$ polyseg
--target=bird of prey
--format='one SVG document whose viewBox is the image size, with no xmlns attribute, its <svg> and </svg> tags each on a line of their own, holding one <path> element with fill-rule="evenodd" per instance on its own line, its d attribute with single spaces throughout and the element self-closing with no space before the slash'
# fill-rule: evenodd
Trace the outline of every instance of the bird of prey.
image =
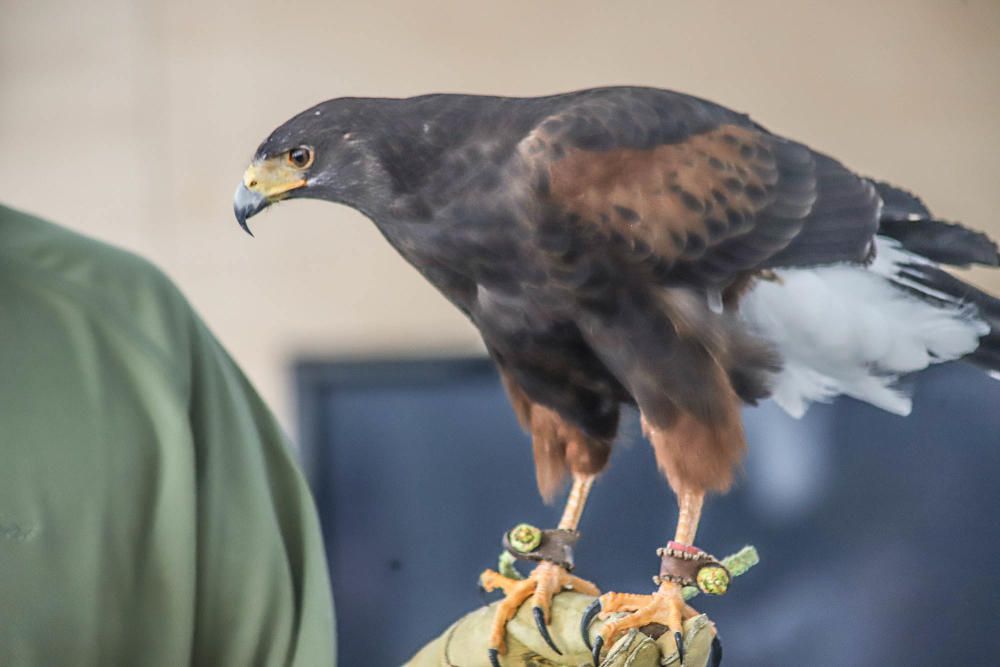
<svg viewBox="0 0 1000 667">
<path fill-rule="evenodd" d="M 234 198 L 239 224 L 277 201 L 310 197 L 347 205 L 369 217 L 398 252 L 472 321 L 496 364 L 519 420 L 531 434 L 539 488 L 550 499 L 568 474 L 573 482 L 559 529 L 575 531 L 593 480 L 606 466 L 623 406 L 636 406 L 659 467 L 679 500 L 675 537 L 662 552 L 659 586 L 653 595 L 609 593 L 599 598 L 601 612 L 633 612 L 604 626 L 595 641 L 595 654 L 624 631 L 657 622 L 673 632 L 681 655 L 681 622 L 695 612 L 683 602 L 681 587 L 694 579 L 693 565 L 716 562 L 693 544 L 706 492 L 725 492 L 746 446 L 739 408 L 771 396 L 792 415 L 801 415 L 809 403 L 845 394 L 902 415 L 911 402 L 895 380 L 934 363 L 962 358 L 992 371 L 1000 370 L 1000 301 L 943 271 L 940 265 L 998 265 L 997 246 L 983 234 L 936 218 L 914 194 L 854 173 L 835 159 L 760 126 L 745 115 L 696 97 L 655 88 L 613 87 L 531 98 L 439 94 L 403 99 L 343 98 L 323 102 L 286 121 L 260 144 Z M 531 597 L 543 636 L 551 597 L 566 587 L 597 595 L 595 586 L 568 573 L 569 562 L 549 558 L 520 583 L 487 570 L 482 582 L 504 591 L 491 636 L 491 662 L 504 653 L 505 622 Z"/>
</svg>

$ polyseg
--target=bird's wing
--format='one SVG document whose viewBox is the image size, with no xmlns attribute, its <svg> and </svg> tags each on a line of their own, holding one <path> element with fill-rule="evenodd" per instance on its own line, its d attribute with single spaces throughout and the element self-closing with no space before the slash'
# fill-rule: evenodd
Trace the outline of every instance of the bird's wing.
<svg viewBox="0 0 1000 667">
<path fill-rule="evenodd" d="M 552 113 L 526 136 L 517 149 L 521 163 L 531 171 L 538 210 L 534 223 L 541 247 L 578 253 L 580 246 L 607 248 L 608 252 L 659 280 L 721 287 L 743 272 L 775 266 L 796 266 L 867 260 L 878 223 L 880 200 L 873 186 L 832 159 L 799 144 L 771 134 L 745 117 L 705 101 L 674 93 L 626 91 L 586 97 Z"/>
</svg>

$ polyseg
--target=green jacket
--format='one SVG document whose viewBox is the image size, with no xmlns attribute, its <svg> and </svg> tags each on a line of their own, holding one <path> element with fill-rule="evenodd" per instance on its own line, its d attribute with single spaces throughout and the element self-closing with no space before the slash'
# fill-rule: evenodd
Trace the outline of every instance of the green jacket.
<svg viewBox="0 0 1000 667">
<path fill-rule="evenodd" d="M 148 262 L 24 214 L 0 206 L 0 666 L 73 666 L 282 665 L 323 666 L 334 663 L 332 607 L 322 541 L 311 496 L 289 453 L 284 435 L 247 380 L 173 285 Z"/>
</svg>

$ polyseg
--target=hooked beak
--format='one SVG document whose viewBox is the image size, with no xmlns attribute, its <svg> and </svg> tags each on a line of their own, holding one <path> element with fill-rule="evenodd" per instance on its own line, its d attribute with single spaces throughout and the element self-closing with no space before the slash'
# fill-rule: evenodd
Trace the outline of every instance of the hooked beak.
<svg viewBox="0 0 1000 667">
<path fill-rule="evenodd" d="M 234 213 L 237 220 L 242 229 L 251 236 L 253 235 L 246 221 L 249 218 L 257 214 L 269 205 L 268 199 L 261 194 L 248 189 L 244 183 L 240 183 L 234 195 Z"/>
<path fill-rule="evenodd" d="M 244 231 L 253 236 L 246 221 L 273 203 L 282 199 L 291 191 L 304 187 L 307 183 L 301 172 L 285 162 L 282 158 L 276 157 L 255 162 L 248 167 L 234 195 L 234 215 Z"/>
</svg>

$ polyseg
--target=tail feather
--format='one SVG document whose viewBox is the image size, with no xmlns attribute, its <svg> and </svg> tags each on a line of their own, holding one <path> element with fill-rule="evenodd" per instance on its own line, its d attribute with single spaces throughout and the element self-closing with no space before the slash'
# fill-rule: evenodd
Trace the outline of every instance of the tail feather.
<svg viewBox="0 0 1000 667">
<path fill-rule="evenodd" d="M 978 348 L 963 359 L 989 371 L 1000 372 L 1000 300 L 932 265 L 910 265 L 904 269 L 903 274 L 932 290 L 943 293 L 963 302 L 974 305 L 977 310 L 979 318 L 989 327 L 989 332 L 980 339 Z"/>
<path fill-rule="evenodd" d="M 995 329 L 992 333 L 981 339 L 979 348 L 974 352 L 964 359 L 994 374 L 1000 374 L 1000 334 Z"/>
<path fill-rule="evenodd" d="M 910 394 L 896 381 L 933 364 L 959 359 L 976 364 L 1000 380 L 1000 300 L 945 271 L 938 264 L 1000 266 L 997 245 L 983 233 L 936 219 L 917 196 L 888 184 L 871 181 L 881 200 L 874 256 L 866 265 L 841 264 L 775 269 L 773 280 L 756 281 L 740 301 L 740 314 L 751 330 L 778 350 L 784 363 L 774 382 L 773 399 L 793 416 L 802 416 L 810 402 L 827 401 L 842 393 L 903 416 L 911 410 Z"/>
<path fill-rule="evenodd" d="M 963 359 L 994 372 L 1000 372 L 1000 300 L 936 266 L 933 261 L 960 267 L 975 264 L 1000 267 L 1000 256 L 996 243 L 985 234 L 957 224 L 936 220 L 921 200 L 913 194 L 885 183 L 875 182 L 875 186 L 883 200 L 879 234 L 894 239 L 908 252 L 918 256 L 912 261 L 899 263 L 895 281 L 921 298 L 943 304 L 965 303 L 975 307 L 978 317 L 989 327 L 989 331 L 980 339 L 978 348 Z"/>
<path fill-rule="evenodd" d="M 891 220 L 930 219 L 934 217 L 921 199 L 913 193 L 882 181 L 871 180 L 882 201 L 880 216 L 882 221 Z"/>
<path fill-rule="evenodd" d="M 965 227 L 959 224 L 936 219 L 918 197 L 906 191 L 886 183 L 872 181 L 883 202 L 880 217 L 879 234 L 897 240 L 906 250 L 936 262 L 956 266 L 968 266 L 972 264 L 991 266 L 1000 266 L 1000 254 L 996 243 L 985 234 Z"/>
</svg>

